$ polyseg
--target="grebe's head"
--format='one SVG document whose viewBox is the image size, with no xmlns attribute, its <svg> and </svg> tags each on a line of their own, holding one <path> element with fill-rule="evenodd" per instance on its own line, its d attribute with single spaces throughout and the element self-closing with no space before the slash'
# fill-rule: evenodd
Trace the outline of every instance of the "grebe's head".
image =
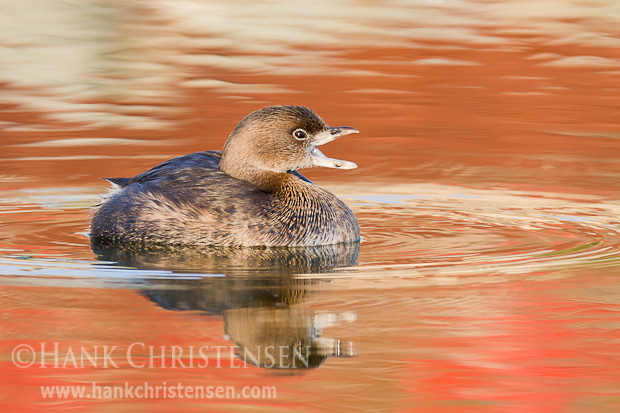
<svg viewBox="0 0 620 413">
<path fill-rule="evenodd" d="M 357 167 L 356 163 L 326 157 L 317 147 L 346 135 L 360 132 L 353 127 L 329 127 L 314 111 L 302 106 L 269 106 L 251 113 L 238 124 L 226 142 L 219 167 L 224 173 L 246 180 L 248 174 L 264 171 L 283 173 L 303 168 L 324 167 L 342 169 L 353 169 Z"/>
</svg>

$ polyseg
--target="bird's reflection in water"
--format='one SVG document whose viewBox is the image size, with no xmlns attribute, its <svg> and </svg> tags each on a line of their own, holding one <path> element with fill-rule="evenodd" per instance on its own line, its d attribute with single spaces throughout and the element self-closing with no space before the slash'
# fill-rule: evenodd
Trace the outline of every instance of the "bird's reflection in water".
<svg viewBox="0 0 620 413">
<path fill-rule="evenodd" d="M 224 276 L 195 279 L 149 279 L 141 293 L 163 308 L 174 311 L 200 310 L 212 314 L 222 315 L 226 334 L 238 346 L 238 356 L 247 362 L 261 367 L 294 371 L 318 367 L 330 356 L 348 357 L 356 355 L 353 344 L 348 341 L 319 336 L 323 328 L 355 320 L 355 314 L 350 312 L 340 314 L 318 313 L 300 306 L 313 292 L 322 289 L 329 278 L 296 277 L 296 274 L 325 273 L 337 268 L 355 265 L 359 251 L 359 243 L 351 243 L 309 248 L 223 249 L 204 250 L 134 245 L 92 245 L 101 260 L 114 261 L 121 265 L 144 269 L 171 270 L 177 272 L 222 274 Z"/>
</svg>

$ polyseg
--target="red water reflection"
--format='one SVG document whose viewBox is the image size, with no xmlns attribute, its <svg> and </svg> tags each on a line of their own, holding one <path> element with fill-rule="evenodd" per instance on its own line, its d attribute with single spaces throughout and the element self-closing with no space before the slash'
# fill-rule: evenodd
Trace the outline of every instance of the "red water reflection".
<svg viewBox="0 0 620 413">
<path fill-rule="evenodd" d="M 3 410 L 127 409 L 216 410 L 521 411 L 533 412 L 616 411 L 620 406 L 618 363 L 617 223 L 620 164 L 618 9 L 612 1 L 471 2 L 409 2 L 387 5 L 333 5 L 321 2 L 305 16 L 283 2 L 269 10 L 248 4 L 241 10 L 189 1 L 177 5 L 153 1 L 77 9 L 69 5 L 40 5 L 48 23 L 37 23 L 37 12 L 11 8 L 5 31 L 12 34 L 0 53 L 7 67 L 0 74 L 0 191 L 0 252 L 14 260 L 95 260 L 85 237 L 91 207 L 106 186 L 98 177 L 133 176 L 170 157 L 201 150 L 220 149 L 237 122 L 250 111 L 269 104 L 303 104 L 316 110 L 330 124 L 355 126 L 363 133 L 331 143 L 324 149 L 327 156 L 354 161 L 361 167 L 355 171 L 311 170 L 304 173 L 318 183 L 331 185 L 339 195 L 423 195 L 414 212 L 410 200 L 354 204 L 364 235 L 357 273 L 329 279 L 325 292 L 312 294 L 300 305 L 315 311 L 356 312 L 358 322 L 337 327 L 337 334 L 359 344 L 361 355 L 348 359 L 332 359 L 306 374 L 284 375 L 258 368 L 133 368 L 119 359 L 120 368 L 16 368 L 10 357 L 15 346 L 58 342 L 60 347 L 117 346 L 121 354 L 134 341 L 156 346 L 230 345 L 221 316 L 164 310 L 132 289 L 96 288 L 74 279 L 62 287 L 44 287 L 13 273 L 4 275 L 0 295 Z M 94 383 L 123 384 L 276 385 L 278 399 L 43 400 L 38 386 Z M 456 195 L 483 196 L 479 191 L 503 191 L 500 198 L 460 204 L 449 188 L 466 188 Z M 435 193 L 424 184 L 442 185 L 440 201 L 431 202 Z M 533 210 L 554 216 L 534 222 Z M 554 219 L 563 212 L 562 196 L 566 196 L 566 220 Z M 492 215 L 513 210 L 516 219 Z M 546 249 L 559 255 L 539 259 Z M 406 194 L 410 187 L 426 193 Z M 520 202 L 519 191 L 529 194 Z"/>
</svg>

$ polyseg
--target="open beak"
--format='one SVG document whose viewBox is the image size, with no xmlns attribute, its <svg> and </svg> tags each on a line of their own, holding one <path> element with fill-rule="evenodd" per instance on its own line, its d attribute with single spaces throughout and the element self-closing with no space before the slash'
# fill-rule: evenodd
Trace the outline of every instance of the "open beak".
<svg viewBox="0 0 620 413">
<path fill-rule="evenodd" d="M 343 126 L 342 127 L 330 127 L 313 137 L 309 150 L 312 160 L 313 166 L 317 166 L 324 167 L 342 169 L 354 169 L 358 167 L 355 163 L 348 161 L 329 158 L 322 153 L 317 147 L 318 146 L 332 141 L 343 136 L 359 132 L 356 128 Z"/>
</svg>

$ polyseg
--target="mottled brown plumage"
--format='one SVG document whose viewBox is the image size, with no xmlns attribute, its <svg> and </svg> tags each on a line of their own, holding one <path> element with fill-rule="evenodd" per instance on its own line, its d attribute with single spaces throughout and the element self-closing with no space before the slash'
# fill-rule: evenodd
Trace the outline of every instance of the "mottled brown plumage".
<svg viewBox="0 0 620 413">
<path fill-rule="evenodd" d="M 349 127 L 331 128 L 311 110 L 301 106 L 271 106 L 252 113 L 242 120 L 231 134 L 225 145 L 223 153 L 218 151 L 199 152 L 169 160 L 133 178 L 116 178 L 108 179 L 121 188 L 109 196 L 96 211 L 91 222 L 91 236 L 94 242 L 103 243 L 128 242 L 143 242 L 169 245 L 220 246 L 310 246 L 359 241 L 359 229 L 355 216 L 345 204 L 329 192 L 317 186 L 298 173 L 296 169 L 320 166 L 352 170 L 356 165 L 350 162 L 328 158 L 318 150 L 317 146 L 358 130 Z"/>
</svg>

